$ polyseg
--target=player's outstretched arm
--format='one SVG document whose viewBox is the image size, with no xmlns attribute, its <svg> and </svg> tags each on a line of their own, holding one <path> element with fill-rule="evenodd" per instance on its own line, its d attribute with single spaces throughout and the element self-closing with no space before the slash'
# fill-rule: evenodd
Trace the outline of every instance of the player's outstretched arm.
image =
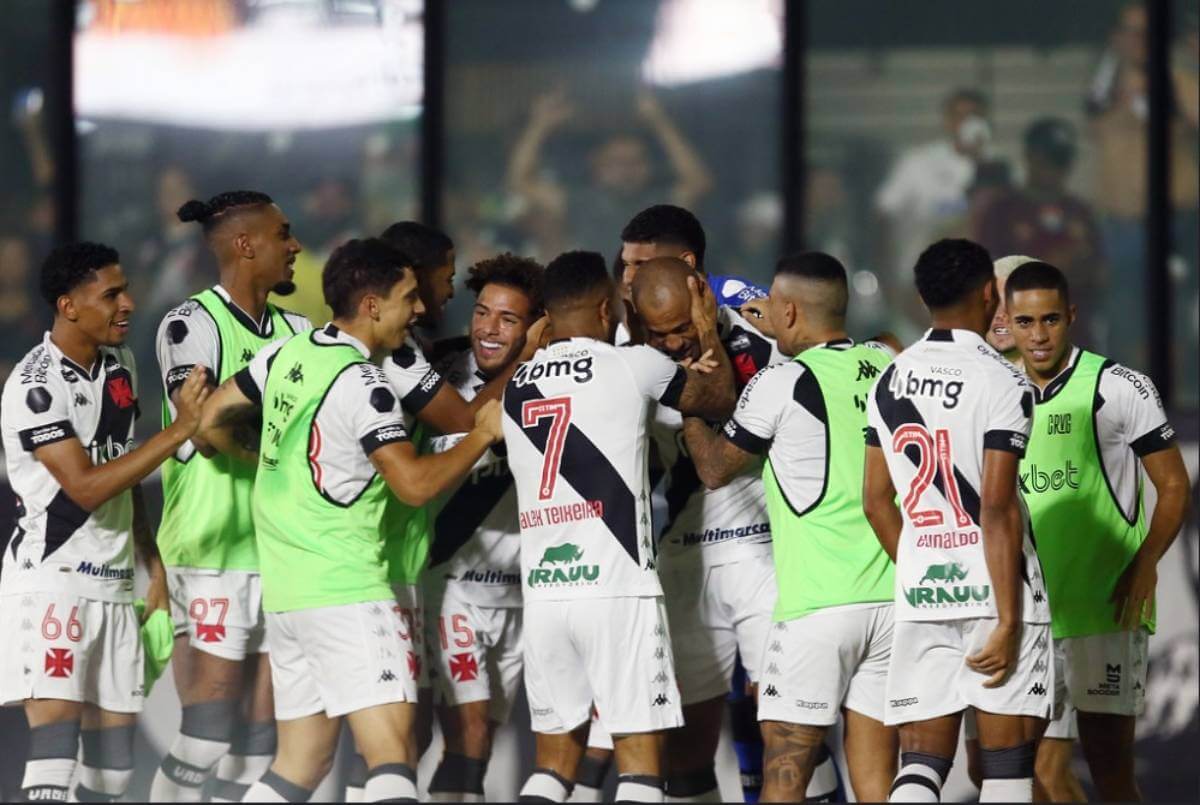
<svg viewBox="0 0 1200 805">
<path fill-rule="evenodd" d="M 742 449 L 711 428 L 702 420 L 693 417 L 689 417 L 684 420 L 683 430 L 685 442 L 701 481 L 709 489 L 717 489 L 726 485 L 735 477 L 750 467 L 757 459 L 756 455 Z"/>
<path fill-rule="evenodd" d="M 36 449 L 33 456 L 44 465 L 72 501 L 89 513 L 112 498 L 139 483 L 195 433 L 199 422 L 202 405 L 209 394 L 205 369 L 198 367 L 190 373 L 180 390 L 178 411 L 175 421 L 135 449 L 120 457 L 100 465 L 94 465 L 78 438 L 65 439 Z"/>
<path fill-rule="evenodd" d="M 1157 578 L 1157 564 L 1173 543 L 1181 528 L 1189 505 L 1190 484 L 1186 468 L 1178 446 L 1172 443 L 1167 448 L 1142 456 L 1142 463 L 1157 492 L 1157 499 L 1146 538 L 1116 584 L 1112 597 L 1116 610 L 1116 617 L 1125 629 L 1137 629 L 1153 604 Z"/>
<path fill-rule="evenodd" d="M 992 584 L 998 622 L 981 652 L 966 659 L 968 667 L 990 677 L 983 684 L 987 687 L 999 687 L 1015 665 L 1021 626 L 1021 589 L 1020 572 L 1023 534 L 1021 514 L 1017 494 L 1017 474 L 1020 458 L 1017 454 L 1006 450 L 985 449 L 983 461 L 980 518 L 985 560 Z"/>
<path fill-rule="evenodd" d="M 465 476 L 488 448 L 502 439 L 499 403 L 493 400 L 484 405 L 475 416 L 475 427 L 459 442 L 446 452 L 419 456 L 413 444 L 407 441 L 390 443 L 371 452 L 370 459 L 377 472 L 383 477 L 395 496 L 405 504 L 416 507 L 421 506 Z"/>
<path fill-rule="evenodd" d="M 895 563 L 902 524 L 900 511 L 896 503 L 896 492 L 888 469 L 883 451 L 879 446 L 867 445 L 865 458 L 863 486 L 863 507 L 864 513 L 885 552 Z"/>
<path fill-rule="evenodd" d="M 260 406 L 247 395 L 238 384 L 236 375 L 227 380 L 211 394 L 205 406 L 197 433 L 203 442 L 223 454 L 252 464 L 257 462 L 257 455 L 247 450 L 235 437 L 235 430 L 240 423 L 257 412 Z"/>
</svg>

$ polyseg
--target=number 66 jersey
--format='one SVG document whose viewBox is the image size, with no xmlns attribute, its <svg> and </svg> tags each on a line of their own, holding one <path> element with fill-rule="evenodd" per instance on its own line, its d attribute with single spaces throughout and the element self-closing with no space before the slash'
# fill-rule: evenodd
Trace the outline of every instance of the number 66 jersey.
<svg viewBox="0 0 1200 805">
<path fill-rule="evenodd" d="M 1034 395 L 1025 377 L 975 333 L 965 330 L 933 330 L 897 357 L 876 382 L 868 400 L 867 444 L 882 448 L 899 501 L 903 523 L 897 553 L 895 599 L 896 621 L 936 621 L 997 616 L 993 588 L 986 562 L 980 516 L 984 450 L 1001 450 L 1024 456 L 1031 425 Z M 1049 623 L 1049 613 L 1043 577 L 1031 537 L 1028 516 L 1022 501 L 1023 547 L 1020 574 L 1022 585 L 1022 620 L 1028 623 Z"/>
<path fill-rule="evenodd" d="M 646 346 L 615 346 L 587 337 L 552 342 L 519 367 L 505 389 L 503 427 L 509 464 L 517 489 L 524 597 L 525 601 L 661 595 L 651 534 L 649 490 L 647 475 L 647 420 L 652 401 L 675 408 L 687 379 L 684 370 L 660 353 Z"/>
</svg>

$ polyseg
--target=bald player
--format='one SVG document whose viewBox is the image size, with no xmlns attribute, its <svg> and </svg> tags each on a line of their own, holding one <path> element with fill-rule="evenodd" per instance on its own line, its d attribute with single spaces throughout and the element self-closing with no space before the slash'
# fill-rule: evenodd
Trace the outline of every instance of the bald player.
<svg viewBox="0 0 1200 805">
<path fill-rule="evenodd" d="M 235 802 L 266 769 L 275 750 L 275 731 L 270 674 L 266 651 L 257 547 L 249 503 L 256 467 L 215 452 L 201 437 L 195 436 L 162 465 L 164 507 L 157 540 L 167 569 L 176 634 L 173 669 L 182 707 L 181 726 L 154 779 L 151 796 L 154 801 L 199 802 L 203 785 L 215 766 L 214 798 Z M 157 332 L 156 349 L 165 395 L 162 411 L 163 427 L 174 421 L 179 391 L 186 376 L 196 366 L 206 367 L 209 379 L 218 384 L 235 375 L 265 344 L 312 327 L 307 319 L 267 302 L 269 292 L 286 295 L 293 291 L 292 266 L 300 249 L 287 217 L 267 194 L 244 190 L 223 193 L 205 202 L 190 200 L 177 212 L 181 221 L 199 223 L 218 264 L 219 283 L 185 300 L 165 316 Z M 257 424 L 245 428 L 247 449 L 257 450 Z"/>
<path fill-rule="evenodd" d="M 718 432 L 696 419 L 685 420 L 684 433 L 701 478 L 711 489 L 720 487 L 761 466 L 772 535 L 778 596 L 760 664 L 759 712 L 766 748 L 762 801 L 797 801 L 804 798 L 811 775 L 825 754 L 825 734 L 843 714 L 847 760 L 854 791 L 861 801 L 883 801 L 895 772 L 898 741 L 895 729 L 883 725 L 885 687 L 892 637 L 893 570 L 862 511 L 863 432 L 866 426 L 865 399 L 873 381 L 890 363 L 890 350 L 875 343 L 856 344 L 846 333 L 847 284 L 845 268 L 830 255 L 811 251 L 779 260 L 767 307 L 782 351 L 795 359 L 760 371 L 743 390 L 733 417 Z"/>
</svg>

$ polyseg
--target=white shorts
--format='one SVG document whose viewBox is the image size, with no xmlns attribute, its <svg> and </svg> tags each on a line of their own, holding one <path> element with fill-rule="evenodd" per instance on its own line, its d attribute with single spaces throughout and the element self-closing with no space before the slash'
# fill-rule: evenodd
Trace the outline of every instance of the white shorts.
<svg viewBox="0 0 1200 805">
<path fill-rule="evenodd" d="M 261 579 L 258 572 L 177 567 L 167 567 L 167 578 L 176 637 L 188 633 L 190 646 L 211 655 L 238 662 L 250 655 L 266 651 L 265 620 L 261 606 Z"/>
<path fill-rule="evenodd" d="M 587 743 L 587 748 L 592 749 L 599 749 L 613 751 L 614 747 L 612 736 L 605 730 L 593 708 Z"/>
<path fill-rule="evenodd" d="M 402 638 L 412 642 L 412 651 L 416 658 L 417 676 L 417 683 L 420 688 L 430 688 L 430 682 L 428 648 L 425 642 L 425 613 L 423 593 L 419 585 L 413 584 L 409 585 L 394 583 L 392 587 L 398 608 L 397 611 L 404 624 Z"/>
<path fill-rule="evenodd" d="M 132 604 L 97 601 L 62 591 L 8 595 L 0 598 L 0 703 L 14 704 L 29 699 L 53 699 L 90 703 L 110 712 L 141 713 L 144 701 L 144 672 L 139 620 Z"/>
<path fill-rule="evenodd" d="M 758 720 L 818 726 L 835 725 L 842 706 L 881 722 L 884 718 L 887 679 L 893 639 L 893 604 L 889 604 L 853 605 L 823 609 L 795 619 L 773 624 L 762 660 L 763 670 L 759 687 Z"/>
<path fill-rule="evenodd" d="M 1078 736 L 1075 708 L 1070 703 L 1067 690 L 1063 641 L 1059 639 L 1053 639 L 1054 683 L 1054 694 L 1053 711 L 1043 737 L 1062 740 L 1076 740 Z M 978 741 L 978 731 L 974 710 L 967 710 L 964 714 L 963 722 L 964 738 L 969 741 Z"/>
<path fill-rule="evenodd" d="M 523 668 L 522 637 L 522 609 L 518 607 L 499 607 L 483 606 L 464 599 L 457 585 L 449 584 L 439 591 L 427 590 L 426 644 L 431 665 L 430 673 L 436 705 L 454 706 L 481 701 L 489 701 L 489 719 L 498 724 L 507 723 L 519 686 Z"/>
<path fill-rule="evenodd" d="M 964 660 L 983 648 L 996 623 L 993 617 L 941 621 L 897 621 L 894 625 L 894 637 L 888 678 L 885 723 L 892 725 L 925 720 L 950 714 L 972 707 L 991 713 L 1049 718 L 1054 705 L 1054 668 L 1049 624 L 1022 624 L 1017 663 L 1004 684 L 996 688 L 984 688 L 987 677 L 968 668 Z"/>
<path fill-rule="evenodd" d="M 601 725 L 612 735 L 654 732 L 683 725 L 665 608 L 660 597 L 625 597 L 525 602 L 524 610 L 525 685 L 534 732 L 560 734 L 573 731 L 589 719 L 594 701 Z"/>
<path fill-rule="evenodd" d="M 705 567 L 694 561 L 684 566 L 661 567 L 660 577 L 669 619 L 678 684 L 684 706 L 729 694 L 735 662 L 739 651 L 748 676 L 752 682 L 758 682 L 761 656 L 772 619 L 777 593 L 773 557 L 769 550 L 731 563 Z"/>
<path fill-rule="evenodd" d="M 292 720 L 322 712 L 332 718 L 375 706 L 399 702 L 416 702 L 421 663 L 410 637 L 412 629 L 401 616 L 401 607 L 393 600 L 376 601 L 267 614 L 267 638 L 277 720 Z"/>
<path fill-rule="evenodd" d="M 1070 704 L 1080 712 L 1131 716 L 1141 715 L 1144 710 L 1147 675 L 1148 633 L 1143 629 L 1061 639 L 1066 669 L 1065 677 Z"/>
</svg>

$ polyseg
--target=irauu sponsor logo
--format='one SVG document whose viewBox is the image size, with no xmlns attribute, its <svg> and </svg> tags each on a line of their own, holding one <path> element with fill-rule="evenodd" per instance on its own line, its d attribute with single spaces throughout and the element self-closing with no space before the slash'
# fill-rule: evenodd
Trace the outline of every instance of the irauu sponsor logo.
<svg viewBox="0 0 1200 805">
<path fill-rule="evenodd" d="M 599 565 L 587 565 L 579 564 L 584 554 L 582 549 L 571 543 L 565 543 L 549 547 L 544 551 L 538 566 L 531 569 L 527 581 L 530 588 L 554 587 L 564 585 L 581 586 L 597 584 L 600 573 Z"/>
<path fill-rule="evenodd" d="M 909 605 L 915 608 L 934 608 L 950 606 L 985 606 L 990 598 L 990 585 L 966 586 L 954 585 L 954 582 L 964 580 L 969 572 L 958 562 L 948 563 L 929 565 L 918 585 L 934 584 L 935 586 L 921 586 L 913 588 L 902 588 L 905 598 Z"/>
</svg>

